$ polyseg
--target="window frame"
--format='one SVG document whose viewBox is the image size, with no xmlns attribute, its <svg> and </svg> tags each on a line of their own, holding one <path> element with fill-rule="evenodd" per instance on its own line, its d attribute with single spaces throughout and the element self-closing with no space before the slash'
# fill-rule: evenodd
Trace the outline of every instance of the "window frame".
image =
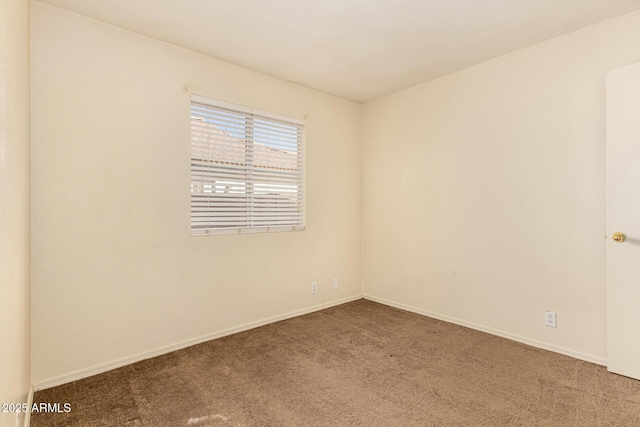
<svg viewBox="0 0 640 427">
<path fill-rule="evenodd" d="M 262 233 L 294 231 L 304 231 L 306 227 L 306 183 L 305 120 L 230 103 L 216 100 L 191 93 L 190 106 L 190 219 L 191 236 Z M 194 166 L 198 168 L 198 162 L 205 163 L 205 157 L 194 157 L 194 118 L 194 103 L 200 107 L 209 108 L 214 112 L 221 112 L 243 117 L 245 121 L 244 138 L 231 138 L 245 141 L 242 148 L 240 143 L 233 146 L 244 151 L 246 159 L 243 165 L 235 169 L 244 171 L 245 181 L 238 181 L 244 197 L 240 196 L 246 205 L 239 211 L 242 215 L 236 218 L 243 218 L 247 225 L 225 226 L 194 227 L 194 219 L 203 217 L 194 217 L 195 209 L 208 202 L 212 211 L 200 210 L 199 213 L 215 212 L 215 201 L 206 202 L 206 184 L 202 181 L 201 186 L 202 192 L 194 193 Z M 252 178 L 256 171 L 255 156 L 257 145 L 261 143 L 256 141 L 256 134 L 252 131 L 257 121 L 271 126 L 275 125 L 296 127 L 295 146 L 295 168 L 289 186 L 295 186 L 294 196 L 288 202 L 284 193 L 278 192 L 261 194 L 255 187 L 259 180 Z M 270 202 L 285 203 L 285 208 L 297 210 L 290 224 L 252 224 L 259 216 L 253 205 L 259 199 Z M 279 220 L 277 210 L 261 212 L 271 217 L 272 222 Z M 268 185 L 277 185 L 273 182 L 269 184 L 268 179 L 262 183 L 263 191 L 268 191 Z M 213 189 L 209 193 L 219 193 L 216 189 L 216 181 L 212 180 Z M 267 168 L 267 174 L 273 174 L 274 168 Z M 225 217 L 213 215 L 209 218 L 221 219 Z M 197 194 L 201 194 L 200 199 L 205 201 L 197 202 Z M 211 169 L 222 169 L 222 166 L 215 166 Z M 275 150 L 263 142 L 264 147 Z M 293 206 L 286 207 L 286 203 L 293 203 Z M 225 163 L 221 157 L 219 163 Z M 214 195 L 211 199 L 219 199 Z M 211 172 L 213 178 L 216 172 Z"/>
</svg>

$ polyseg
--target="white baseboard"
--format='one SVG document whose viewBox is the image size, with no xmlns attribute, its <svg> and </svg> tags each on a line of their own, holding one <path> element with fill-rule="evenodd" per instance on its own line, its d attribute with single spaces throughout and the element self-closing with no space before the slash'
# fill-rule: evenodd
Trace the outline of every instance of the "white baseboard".
<svg viewBox="0 0 640 427">
<path fill-rule="evenodd" d="M 252 329 L 268 324 L 310 313 L 364 298 L 368 300 L 440 320 L 488 333 L 522 343 L 600 365 L 606 366 L 606 359 L 604 358 L 557 346 L 518 335 L 455 318 L 371 295 L 357 295 L 268 318 L 183 341 L 146 352 L 119 359 L 113 361 L 74 371 L 44 380 L 31 387 L 29 398 L 29 405 L 32 406 L 34 390 L 42 390 L 98 374 L 146 359 L 154 357 L 204 342 Z M 28 412 L 25 420 L 24 427 L 29 427 L 30 415 Z"/>
<path fill-rule="evenodd" d="M 366 294 L 363 297 L 368 300 L 376 302 L 432 318 L 455 324 L 501 337 L 539 348 L 568 356 L 600 365 L 606 366 L 607 362 L 605 358 L 600 357 L 561 347 L 529 338 L 466 321 L 404 304 Z"/>
<path fill-rule="evenodd" d="M 109 362 L 74 371 L 38 382 L 35 387 L 36 390 L 41 390 L 53 387 L 98 374 L 146 359 L 154 357 L 204 342 L 241 332 L 279 321 L 299 316 L 364 298 L 361 294 L 338 300 L 320 304 L 310 307 L 248 323 L 235 327 L 201 336 L 138 354 L 122 358 Z"/>
<path fill-rule="evenodd" d="M 27 406 L 29 409 L 29 411 L 26 411 L 24 420 L 23 425 L 23 427 L 29 427 L 30 425 L 31 409 L 33 404 L 34 398 L 34 391 L 35 393 L 34 385 L 32 384 L 29 391 L 27 402 Z"/>
</svg>

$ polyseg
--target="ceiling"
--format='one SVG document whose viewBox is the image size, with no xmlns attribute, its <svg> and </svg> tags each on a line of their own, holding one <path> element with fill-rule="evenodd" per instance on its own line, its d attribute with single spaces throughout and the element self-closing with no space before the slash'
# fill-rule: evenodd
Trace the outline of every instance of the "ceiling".
<svg viewBox="0 0 640 427">
<path fill-rule="evenodd" d="M 421 83 L 503 54 L 640 8 L 639 0 L 136 0 L 39 0 L 46 3 L 219 59 L 360 103 Z"/>
</svg>

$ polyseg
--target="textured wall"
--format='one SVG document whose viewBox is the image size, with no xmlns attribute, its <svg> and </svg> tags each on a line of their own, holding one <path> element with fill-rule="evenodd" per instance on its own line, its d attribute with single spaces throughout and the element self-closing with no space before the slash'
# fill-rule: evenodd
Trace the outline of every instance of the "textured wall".
<svg viewBox="0 0 640 427">
<path fill-rule="evenodd" d="M 606 359 L 605 274 L 605 73 L 612 68 L 640 60 L 640 13 L 633 13 L 517 51 L 467 69 L 366 104 L 363 110 L 363 277 L 365 294 L 411 309 L 601 363 Z M 558 329 L 544 327 L 544 309 L 557 311 Z"/>
<path fill-rule="evenodd" d="M 360 177 L 360 106 L 63 11 L 37 3 L 33 5 L 32 99 L 33 143 L 33 372 L 35 385 L 50 385 L 113 367 L 141 357 L 283 315 L 313 309 L 361 294 Z M 304 232 L 191 237 L 189 227 L 190 143 L 189 96 L 186 87 L 196 94 L 290 116 L 307 118 L 307 227 Z M 331 291 L 331 277 L 340 278 L 340 289 Z M 310 282 L 318 280 L 320 291 L 311 296 Z"/>
</svg>

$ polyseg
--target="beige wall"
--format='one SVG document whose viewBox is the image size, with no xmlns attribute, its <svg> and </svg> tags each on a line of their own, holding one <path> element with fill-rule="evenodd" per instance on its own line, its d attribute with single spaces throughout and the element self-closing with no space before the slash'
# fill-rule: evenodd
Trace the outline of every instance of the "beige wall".
<svg viewBox="0 0 640 427">
<path fill-rule="evenodd" d="M 33 277 L 33 374 L 35 386 L 52 385 L 225 333 L 361 295 L 360 174 L 360 106 L 270 77 L 234 66 L 35 2 L 32 8 Z M 189 236 L 189 95 L 184 88 L 201 95 L 295 117 L 307 117 L 307 226 L 305 232 L 201 237 Z M 319 281 L 319 294 L 310 295 L 310 282 Z M 331 291 L 331 277 L 339 277 L 340 289 Z"/>
<path fill-rule="evenodd" d="M 26 403 L 30 385 L 30 257 L 30 222 L 29 93 L 29 0 L 9 0 L 0 2 L 0 403 Z M 0 426 L 16 426 L 15 413 L 0 413 Z"/>
<path fill-rule="evenodd" d="M 363 108 L 363 277 L 365 293 L 371 298 L 600 363 L 606 361 L 605 334 L 605 74 L 609 69 L 640 60 L 640 13 L 633 13 L 504 56 L 372 102 Z M 558 329 L 544 327 L 543 310 L 557 311 Z"/>
</svg>

